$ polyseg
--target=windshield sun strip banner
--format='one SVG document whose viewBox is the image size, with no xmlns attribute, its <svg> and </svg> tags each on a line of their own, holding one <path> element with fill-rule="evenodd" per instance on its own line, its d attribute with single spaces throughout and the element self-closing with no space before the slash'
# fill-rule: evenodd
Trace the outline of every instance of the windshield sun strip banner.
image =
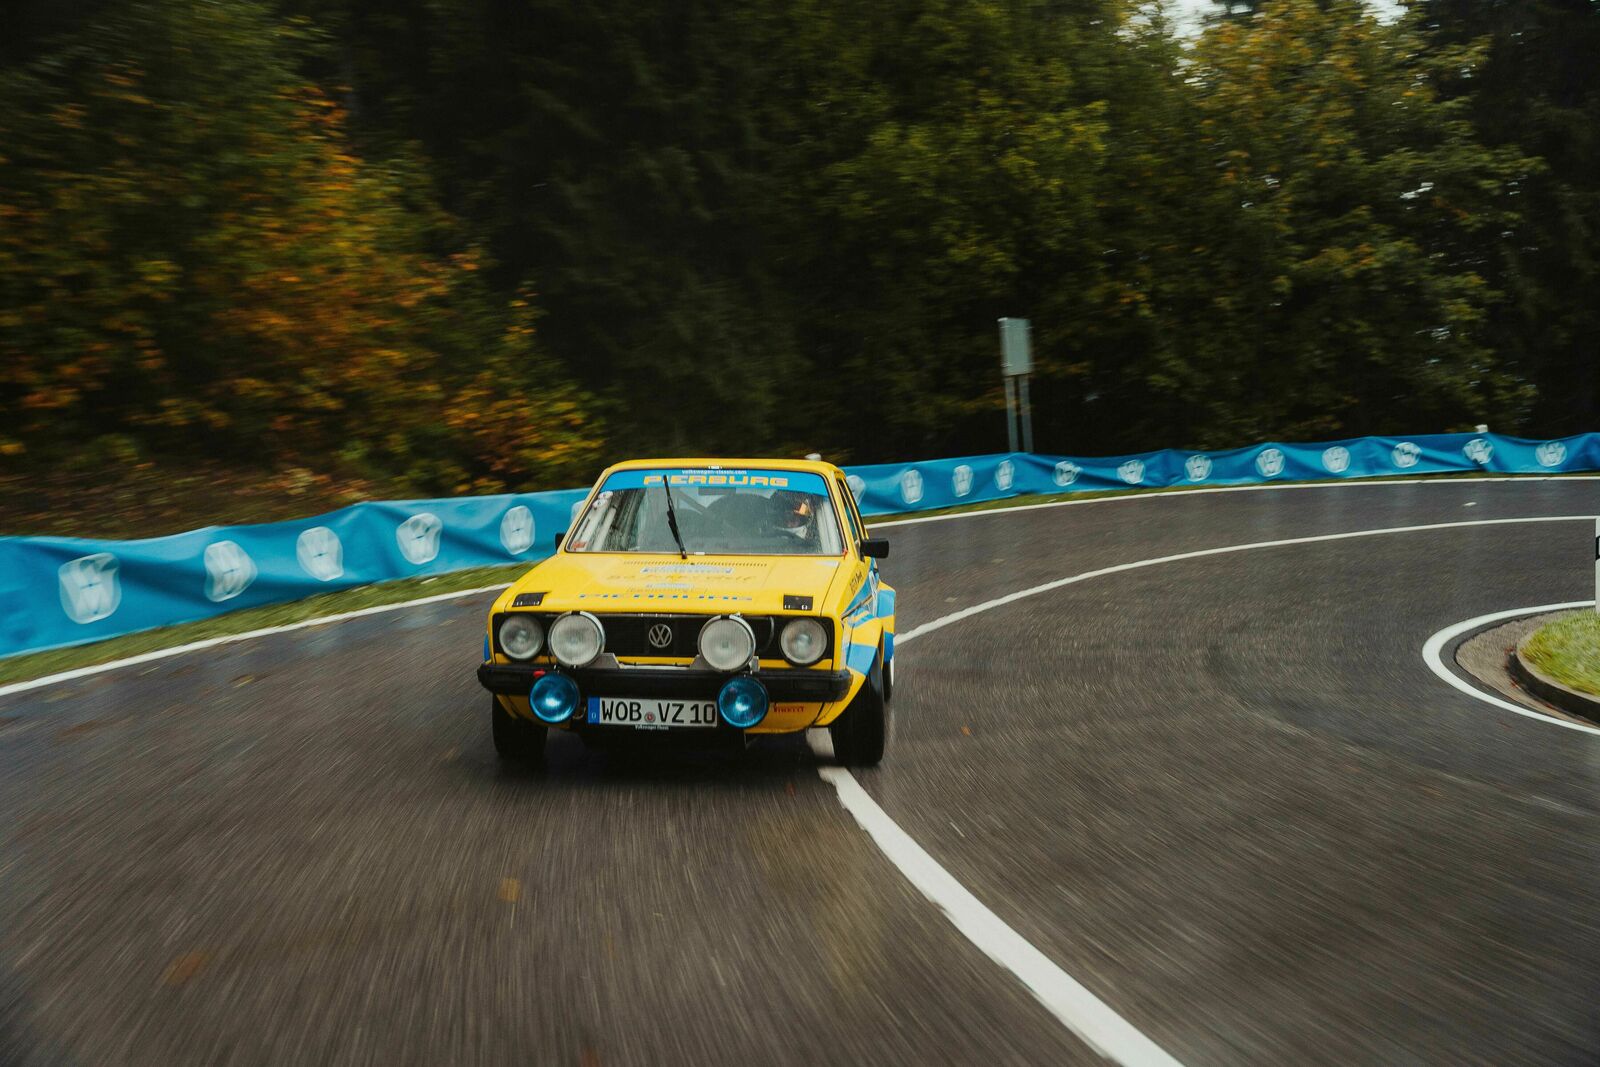
<svg viewBox="0 0 1600 1067">
<path fill-rule="evenodd" d="M 608 477 L 602 487 L 603 491 L 658 487 L 665 483 L 674 488 L 739 489 L 746 488 L 759 490 L 778 489 L 826 495 L 826 482 L 820 475 L 810 472 L 769 469 L 737 469 L 665 468 L 617 471 Z"/>
<path fill-rule="evenodd" d="M 551 553 L 554 537 L 573 523 L 587 489 L 479 497 L 363 503 L 312 518 L 270 524 L 206 528 L 159 538 L 122 541 L 51 537 L 0 537 L 0 656 L 73 645 L 356 586 L 518 561 L 534 563 Z M 846 468 L 848 483 L 864 516 L 910 513 L 1015 497 L 1113 489 L 1258 485 L 1290 481 L 1366 479 L 1442 473 L 1563 474 L 1600 470 L 1600 433 L 1534 441 L 1494 434 L 1457 433 L 1395 437 L 1367 437 L 1311 444 L 1264 443 L 1214 453 L 1167 450 L 1100 458 L 1008 453 Z M 644 487 L 646 477 L 714 477 L 767 477 L 769 487 L 823 493 L 827 484 L 819 474 L 772 469 L 666 468 L 616 472 L 605 486 L 626 475 Z M 788 485 L 772 486 L 773 477 L 788 478 Z"/>
</svg>

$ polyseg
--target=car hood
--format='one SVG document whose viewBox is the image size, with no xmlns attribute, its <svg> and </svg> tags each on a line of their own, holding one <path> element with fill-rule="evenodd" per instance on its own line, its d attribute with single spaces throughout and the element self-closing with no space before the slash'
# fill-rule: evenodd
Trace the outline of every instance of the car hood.
<svg viewBox="0 0 1600 1067">
<path fill-rule="evenodd" d="M 842 557 L 790 556 L 692 556 L 687 560 L 667 555 L 557 553 L 519 579 L 502 598 L 502 607 L 521 593 L 543 592 L 542 610 L 637 611 L 676 611 L 711 614 L 734 612 L 757 614 L 782 611 L 784 596 L 811 596 L 816 610 L 824 608 L 829 587 L 846 562 Z"/>
</svg>

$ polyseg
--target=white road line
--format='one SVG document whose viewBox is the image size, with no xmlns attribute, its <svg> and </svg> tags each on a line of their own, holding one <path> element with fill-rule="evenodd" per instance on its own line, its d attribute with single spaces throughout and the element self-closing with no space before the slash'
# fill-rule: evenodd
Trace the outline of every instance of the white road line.
<svg viewBox="0 0 1600 1067">
<path fill-rule="evenodd" d="M 1401 533 L 1485 526 L 1546 522 L 1577 521 L 1592 522 L 1594 515 L 1568 515 L 1456 521 L 1443 523 L 1383 528 L 1308 536 L 1204 549 L 1115 565 L 1055 580 L 986 601 L 927 622 L 895 638 L 896 647 L 925 634 L 930 633 L 984 612 L 1024 599 L 1098 577 L 1191 559 L 1269 548 Z"/>
<path fill-rule="evenodd" d="M 842 803 L 890 861 L 926 897 L 939 907 L 958 931 L 996 963 L 1015 975 L 1056 1019 L 1103 1057 L 1131 1067 L 1179 1067 L 1179 1062 L 1105 1004 L 999 918 L 942 867 L 878 806 L 847 770 L 826 764 L 833 756 L 824 730 L 808 733 L 808 740 L 822 761 L 817 772 L 836 789 Z"/>
<path fill-rule="evenodd" d="M 1440 631 L 1429 638 L 1423 647 L 1422 654 L 1423 660 L 1436 675 L 1461 692 L 1499 708 L 1566 728 L 1592 734 L 1600 734 L 1600 728 L 1586 724 L 1551 716 L 1483 692 L 1452 671 L 1443 663 L 1442 654 L 1444 648 L 1455 638 L 1462 634 L 1499 621 L 1560 610 L 1592 606 L 1595 601 L 1589 600 L 1515 609 L 1487 614 L 1455 624 Z"/>
<path fill-rule="evenodd" d="M 817 773 L 834 787 L 841 802 L 895 867 L 928 899 L 938 906 L 964 936 L 994 961 L 1015 975 L 1063 1025 L 1102 1055 L 1122 1065 L 1176 1065 L 1177 1061 L 1022 937 L 964 887 L 886 813 L 846 769 L 828 764 L 833 752 L 820 731 L 810 731 L 808 741 L 820 759 Z M 1402 533 L 1542 522 L 1593 521 L 1594 516 L 1576 515 L 1477 520 L 1363 530 L 1259 542 L 1192 551 L 1096 569 L 1007 594 L 930 621 L 896 637 L 897 648 L 919 637 L 993 609 L 1093 578 L 1185 560 L 1269 548 Z M 1430 661 L 1435 671 L 1457 688 L 1516 713 L 1594 733 L 1600 730 L 1560 720 L 1484 696 Z M 1481 617 L 1443 631 L 1429 641 L 1430 649 L 1478 623 L 1549 608 L 1522 610 Z"/>
<path fill-rule="evenodd" d="M 1444 477 L 1375 479 L 1272 485 L 1241 485 L 1165 491 L 1133 490 L 1115 496 L 1097 497 L 1081 500 L 1067 500 L 923 517 L 912 517 L 876 522 L 867 517 L 868 527 L 887 527 L 980 517 L 1053 508 L 1143 500 L 1159 500 L 1206 494 L 1266 491 L 1304 490 L 1403 485 L 1435 485 L 1468 486 L 1486 483 L 1600 480 L 1600 475 L 1516 475 L 1479 478 L 1452 478 Z"/>
<path fill-rule="evenodd" d="M 70 670 L 38 678 L 0 686 L 0 697 L 191 652 L 280 633 L 288 632 L 411 607 L 503 590 L 510 583 L 504 583 L 371 607 L 230 635 L 226 635 L 153 651 L 122 659 Z"/>
</svg>

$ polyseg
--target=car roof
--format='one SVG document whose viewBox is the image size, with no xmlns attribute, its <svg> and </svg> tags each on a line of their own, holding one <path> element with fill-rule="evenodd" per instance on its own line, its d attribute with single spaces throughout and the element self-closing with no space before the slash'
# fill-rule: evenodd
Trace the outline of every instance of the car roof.
<svg viewBox="0 0 1600 1067">
<path fill-rule="evenodd" d="M 659 458 L 627 460 L 610 466 L 602 473 L 602 477 L 616 471 L 645 468 L 675 467 L 698 470 L 722 468 L 727 469 L 742 469 L 755 468 L 810 472 L 826 476 L 842 476 L 843 472 L 835 465 L 826 461 L 780 458 L 737 458 L 692 457 L 688 458 Z"/>
</svg>

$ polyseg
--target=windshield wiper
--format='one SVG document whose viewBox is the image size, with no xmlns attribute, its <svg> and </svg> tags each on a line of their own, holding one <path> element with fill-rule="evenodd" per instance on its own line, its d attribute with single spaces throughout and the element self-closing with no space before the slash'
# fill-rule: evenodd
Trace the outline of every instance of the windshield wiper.
<svg viewBox="0 0 1600 1067">
<path fill-rule="evenodd" d="M 679 548 L 682 559 L 687 560 L 687 552 L 680 531 L 675 509 L 673 497 L 668 483 L 667 476 L 663 476 L 662 482 L 667 502 L 667 515 L 669 528 Z"/>
</svg>

